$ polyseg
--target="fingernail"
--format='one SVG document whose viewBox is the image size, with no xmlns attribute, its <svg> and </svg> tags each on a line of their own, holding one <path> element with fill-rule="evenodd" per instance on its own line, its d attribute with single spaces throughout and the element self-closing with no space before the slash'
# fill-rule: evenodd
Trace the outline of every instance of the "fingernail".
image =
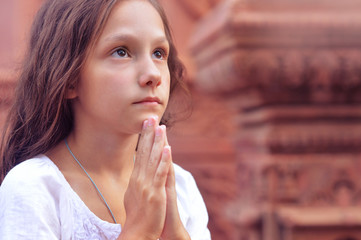
<svg viewBox="0 0 361 240">
<path fill-rule="evenodd" d="M 155 124 L 155 120 L 154 117 L 150 117 L 148 120 L 148 126 L 153 126 Z"/>
<path fill-rule="evenodd" d="M 163 153 L 166 154 L 170 155 L 171 153 L 171 148 L 168 144 L 167 146 L 164 146 Z"/>
<path fill-rule="evenodd" d="M 164 125 L 160 125 L 159 127 L 164 133 L 165 131 L 165 129 Z"/>
<path fill-rule="evenodd" d="M 155 135 L 158 137 L 160 137 L 162 134 L 162 128 L 159 126 L 158 126 L 155 131 Z"/>
<path fill-rule="evenodd" d="M 143 123 L 143 129 L 145 129 L 146 128 L 148 124 L 148 120 L 145 120 Z"/>
</svg>

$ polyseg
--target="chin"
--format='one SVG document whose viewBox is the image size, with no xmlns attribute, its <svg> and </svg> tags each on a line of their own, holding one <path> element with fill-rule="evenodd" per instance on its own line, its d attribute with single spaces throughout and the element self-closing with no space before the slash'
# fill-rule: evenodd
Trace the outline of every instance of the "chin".
<svg viewBox="0 0 361 240">
<path fill-rule="evenodd" d="M 142 115 L 141 119 L 142 125 L 144 121 L 152 117 L 156 117 L 154 116 L 158 117 L 158 124 L 159 124 L 161 119 L 163 116 L 163 114 L 159 115 L 161 114 L 152 113 L 148 113 L 150 114 L 146 114 Z"/>
</svg>

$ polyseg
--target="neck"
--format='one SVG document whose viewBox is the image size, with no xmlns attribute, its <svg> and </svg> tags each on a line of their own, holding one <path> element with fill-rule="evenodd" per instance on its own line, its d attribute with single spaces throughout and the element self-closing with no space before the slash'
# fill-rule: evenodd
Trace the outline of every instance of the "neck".
<svg viewBox="0 0 361 240">
<path fill-rule="evenodd" d="M 71 150 L 87 171 L 98 174 L 107 173 L 112 173 L 112 172 L 118 176 L 124 171 L 128 172 L 133 166 L 133 159 L 135 152 L 138 136 L 137 134 L 118 137 L 109 138 L 109 136 L 105 137 L 98 136 L 90 137 L 89 136 L 83 137 L 72 134 L 66 139 Z"/>
</svg>

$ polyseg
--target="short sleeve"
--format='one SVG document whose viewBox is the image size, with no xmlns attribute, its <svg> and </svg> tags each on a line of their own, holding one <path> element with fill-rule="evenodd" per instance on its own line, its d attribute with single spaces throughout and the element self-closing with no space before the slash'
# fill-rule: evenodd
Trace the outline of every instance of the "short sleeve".
<svg viewBox="0 0 361 240">
<path fill-rule="evenodd" d="M 186 229 L 190 236 L 192 240 L 210 240 L 211 238 L 210 232 L 207 226 L 208 224 L 208 215 L 206 207 L 200 192 L 192 175 L 178 166 L 174 165 L 176 176 L 176 187 L 178 198 L 178 204 L 180 208 L 180 213 L 181 217 Z"/>
<path fill-rule="evenodd" d="M 15 167 L 10 171 L 4 180 L 0 188 L 0 235 L 2 240 L 12 240 L 31 239 L 44 240 L 61 239 L 60 226 L 58 215 L 56 192 L 57 185 L 47 172 L 40 172 L 25 163 L 20 167 Z"/>
</svg>

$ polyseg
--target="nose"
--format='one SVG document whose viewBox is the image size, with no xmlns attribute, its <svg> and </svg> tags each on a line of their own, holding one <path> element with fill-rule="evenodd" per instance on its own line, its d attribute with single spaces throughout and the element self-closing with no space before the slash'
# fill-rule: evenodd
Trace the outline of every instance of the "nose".
<svg viewBox="0 0 361 240">
<path fill-rule="evenodd" d="M 160 85 L 161 83 L 161 73 L 155 62 L 150 58 L 146 58 L 148 59 L 144 59 L 142 63 L 139 67 L 140 67 L 139 72 L 140 70 L 139 83 L 142 87 L 148 86 L 152 87 L 156 87 Z"/>
</svg>

